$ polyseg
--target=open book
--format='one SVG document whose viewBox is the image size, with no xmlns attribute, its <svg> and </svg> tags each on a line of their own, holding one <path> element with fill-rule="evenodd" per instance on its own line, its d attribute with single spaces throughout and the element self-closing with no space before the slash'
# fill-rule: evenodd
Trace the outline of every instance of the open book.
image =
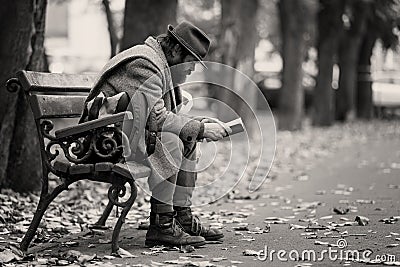
<svg viewBox="0 0 400 267">
<path fill-rule="evenodd" d="M 245 131 L 244 130 L 244 126 L 243 122 L 241 118 L 238 118 L 236 119 L 226 123 L 232 130 L 232 133 L 229 135 L 231 135 Z"/>
<path fill-rule="evenodd" d="M 227 122 L 226 125 L 227 125 L 232 129 L 232 133 L 229 135 L 227 136 L 230 136 L 244 131 L 244 125 L 241 118 L 237 118 L 237 119 Z M 213 140 L 206 138 L 205 137 L 205 141 L 210 142 Z M 225 139 L 227 137 L 226 135 Z"/>
</svg>

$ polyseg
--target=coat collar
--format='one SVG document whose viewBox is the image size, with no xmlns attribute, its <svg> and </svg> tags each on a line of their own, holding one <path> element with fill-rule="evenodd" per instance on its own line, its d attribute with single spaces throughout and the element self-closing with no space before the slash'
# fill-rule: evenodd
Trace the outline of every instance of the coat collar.
<svg viewBox="0 0 400 267">
<path fill-rule="evenodd" d="M 171 95 L 172 105 L 174 107 L 176 107 L 179 103 L 180 96 L 180 92 L 178 92 L 178 104 L 177 102 L 176 95 L 176 91 L 180 91 L 179 90 L 179 86 L 175 91 L 170 70 L 164 51 L 163 51 L 161 46 L 157 40 L 154 37 L 150 36 L 145 40 L 145 44 L 152 48 L 161 59 L 164 65 L 164 69 L 162 70 L 167 79 L 167 81 L 169 85 L 165 93 L 169 93 Z"/>
<path fill-rule="evenodd" d="M 150 36 L 145 40 L 145 44 L 152 48 L 162 60 L 162 61 L 164 64 L 165 69 L 169 69 L 168 63 L 165 55 L 160 44 L 159 43 L 155 38 Z"/>
</svg>

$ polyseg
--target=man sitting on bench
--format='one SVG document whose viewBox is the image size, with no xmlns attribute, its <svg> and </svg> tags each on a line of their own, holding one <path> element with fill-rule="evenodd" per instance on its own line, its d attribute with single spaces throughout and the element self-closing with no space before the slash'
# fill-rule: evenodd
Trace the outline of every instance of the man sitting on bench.
<svg viewBox="0 0 400 267">
<path fill-rule="evenodd" d="M 205 66 L 202 60 L 208 52 L 211 42 L 208 36 L 197 27 L 188 22 L 183 22 L 175 27 L 169 25 L 167 33 L 161 35 L 156 38 L 148 37 L 143 45 L 134 46 L 122 52 L 109 61 L 103 69 L 90 93 L 86 102 L 92 101 L 101 92 L 107 97 L 113 97 L 125 91 L 132 103 L 137 99 L 137 92 L 148 79 L 153 79 L 150 85 L 146 86 L 143 95 L 147 103 L 155 108 L 157 124 L 162 125 L 162 130 L 157 135 L 154 153 L 145 159 L 145 163 L 153 170 L 147 182 L 152 193 L 151 201 L 150 226 L 146 235 L 145 246 L 164 245 L 174 246 L 187 245 L 204 245 L 206 240 L 217 240 L 222 238 L 223 234 L 220 230 L 204 227 L 198 218 L 191 213 L 191 200 L 197 176 L 195 171 L 196 159 L 196 141 L 205 138 L 215 141 L 219 140 L 231 133 L 231 129 L 225 124 L 210 118 L 194 118 L 177 113 L 176 109 L 182 102 L 182 97 L 180 89 L 174 85 L 184 82 L 187 76 L 191 74 L 197 62 Z M 143 138 L 137 143 L 137 151 L 146 154 L 146 145 Z M 146 113 L 146 107 L 142 107 L 139 113 L 132 108 L 134 120 Z M 169 69 L 173 66 L 177 66 L 183 63 L 179 74 Z"/>
</svg>

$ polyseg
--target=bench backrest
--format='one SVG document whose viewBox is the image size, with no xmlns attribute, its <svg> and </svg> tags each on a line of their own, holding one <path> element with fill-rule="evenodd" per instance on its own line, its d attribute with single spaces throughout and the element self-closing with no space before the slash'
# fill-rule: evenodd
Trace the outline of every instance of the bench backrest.
<svg viewBox="0 0 400 267">
<path fill-rule="evenodd" d="M 20 71 L 17 75 L 19 81 L 23 89 L 27 94 L 35 119 L 56 118 L 64 118 L 79 117 L 82 113 L 84 102 L 89 92 L 91 87 L 95 80 L 95 74 L 80 74 L 78 75 L 34 72 L 28 71 Z"/>
</svg>

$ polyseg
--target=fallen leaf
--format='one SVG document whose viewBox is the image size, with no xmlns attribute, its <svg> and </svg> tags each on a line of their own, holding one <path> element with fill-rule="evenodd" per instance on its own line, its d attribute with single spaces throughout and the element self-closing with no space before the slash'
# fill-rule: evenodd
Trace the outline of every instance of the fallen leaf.
<svg viewBox="0 0 400 267">
<path fill-rule="evenodd" d="M 347 214 L 350 210 L 349 208 L 335 207 L 333 210 L 336 214 L 343 215 Z"/>
<path fill-rule="evenodd" d="M 290 230 L 301 229 L 305 229 L 308 227 L 306 226 L 298 225 L 294 224 L 290 224 L 289 227 Z"/>
<path fill-rule="evenodd" d="M 206 241 L 206 244 L 221 244 L 224 242 L 220 240 L 216 240 L 214 241 Z"/>
<path fill-rule="evenodd" d="M 141 254 L 146 255 L 152 255 L 156 254 L 156 252 L 150 251 L 142 251 Z"/>
<path fill-rule="evenodd" d="M 75 250 L 69 250 L 62 254 L 61 253 L 61 257 L 63 260 L 67 260 L 69 262 L 73 262 L 78 261 L 78 258 L 83 254 L 79 251 Z"/>
<path fill-rule="evenodd" d="M 108 260 L 112 260 L 116 258 L 115 256 L 108 255 L 104 255 L 103 258 Z"/>
<path fill-rule="evenodd" d="M 244 256 L 257 256 L 259 255 L 259 251 L 257 251 L 248 249 L 246 250 L 245 250 L 242 252 Z"/>
<path fill-rule="evenodd" d="M 300 181 L 308 181 L 309 180 L 309 176 L 307 175 L 301 175 L 297 177 L 296 176 L 295 180 Z"/>
<path fill-rule="evenodd" d="M 164 263 L 160 263 L 152 260 L 151 262 L 151 266 L 165 266 L 165 264 Z"/>
<path fill-rule="evenodd" d="M 184 245 L 186 246 L 181 246 L 179 251 L 182 253 L 190 253 L 196 250 L 195 249 L 193 246 L 189 245 Z"/>
<path fill-rule="evenodd" d="M 213 259 L 211 261 L 215 262 L 219 262 L 225 260 L 227 260 L 227 258 L 223 257 L 217 257 L 215 258 L 211 258 Z"/>
<path fill-rule="evenodd" d="M 191 254 L 190 257 L 193 258 L 205 258 L 205 256 L 204 255 L 196 254 Z"/>
<path fill-rule="evenodd" d="M 36 261 L 38 264 L 43 265 L 44 265 L 48 264 L 49 260 L 44 258 L 37 258 Z"/>
<path fill-rule="evenodd" d="M 255 227 L 254 229 L 248 231 L 247 233 L 250 234 L 263 234 L 264 232 L 264 230 L 259 227 Z"/>
<path fill-rule="evenodd" d="M 271 217 L 267 217 L 266 219 L 265 217 L 264 223 L 271 224 L 286 224 L 289 220 L 285 218 Z"/>
<path fill-rule="evenodd" d="M 392 218 L 383 218 L 385 219 L 381 219 L 380 222 L 382 222 L 386 224 L 392 224 L 396 223 L 397 220 L 396 220 Z"/>
<path fill-rule="evenodd" d="M 66 260 L 59 260 L 58 259 L 57 264 L 61 266 L 66 266 L 70 264 L 70 262 Z"/>
<path fill-rule="evenodd" d="M 78 262 L 82 264 L 86 264 L 84 263 L 94 260 L 97 256 L 96 254 L 90 255 L 84 255 L 84 254 L 78 257 Z"/>
<path fill-rule="evenodd" d="M 370 220 L 366 217 L 362 216 L 356 216 L 355 221 L 359 224 L 357 225 L 364 226 L 368 225 L 369 221 Z"/>
<path fill-rule="evenodd" d="M 99 239 L 98 242 L 100 244 L 110 244 L 111 242 L 111 240 L 109 239 Z"/>
<path fill-rule="evenodd" d="M 132 254 L 128 251 L 124 249 L 120 248 L 118 250 L 118 255 L 120 255 L 122 259 L 123 258 L 135 258 L 138 257 Z"/>
<path fill-rule="evenodd" d="M 75 241 L 66 241 L 68 242 L 64 242 L 60 245 L 67 247 L 75 247 L 79 246 L 79 242 Z"/>
<path fill-rule="evenodd" d="M 320 220 L 326 220 L 331 219 L 334 217 L 331 215 L 326 216 L 320 217 Z"/>
<path fill-rule="evenodd" d="M 150 251 L 160 252 L 165 249 L 166 249 L 166 247 L 162 245 L 160 246 L 154 246 L 148 249 L 152 250 Z"/>
<path fill-rule="evenodd" d="M 314 243 L 316 245 L 329 245 L 329 242 L 325 242 L 316 240 Z"/>
<path fill-rule="evenodd" d="M 349 234 L 349 236 L 365 236 L 367 235 L 362 233 L 359 233 L 355 234 Z"/>
<path fill-rule="evenodd" d="M 0 254 L 0 263 L 8 263 L 14 260 L 19 260 L 22 258 L 16 254 L 12 251 L 8 249 L 4 249 Z"/>
<path fill-rule="evenodd" d="M 373 200 L 359 199 L 358 199 L 355 201 L 359 204 L 375 204 L 375 201 Z"/>
<path fill-rule="evenodd" d="M 164 261 L 164 263 L 169 264 L 188 266 L 197 266 L 192 264 L 194 263 L 190 262 L 192 261 L 186 260 L 181 260 L 177 259 L 179 260 L 168 260 Z"/>
<path fill-rule="evenodd" d="M 248 226 L 236 226 L 232 228 L 235 230 L 238 231 L 249 231 L 249 230 Z"/>
</svg>

